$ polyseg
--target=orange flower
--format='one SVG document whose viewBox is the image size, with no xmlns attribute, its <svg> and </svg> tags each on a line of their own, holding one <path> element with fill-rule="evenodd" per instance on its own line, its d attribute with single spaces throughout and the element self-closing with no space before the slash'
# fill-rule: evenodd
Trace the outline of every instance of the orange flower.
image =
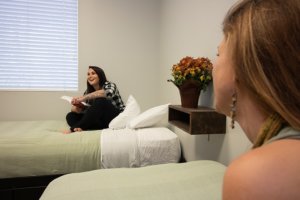
<svg viewBox="0 0 300 200">
<path fill-rule="evenodd" d="M 211 62 L 208 58 L 202 57 L 194 58 L 189 56 L 185 56 L 187 57 L 182 58 L 179 63 L 173 65 L 172 70 L 172 75 L 174 79 L 175 80 L 167 80 L 173 82 L 176 86 L 180 86 L 187 80 L 195 80 L 200 83 L 199 84 L 201 88 L 201 89 L 205 90 L 208 85 L 212 80 L 212 70 L 213 66 Z"/>
</svg>

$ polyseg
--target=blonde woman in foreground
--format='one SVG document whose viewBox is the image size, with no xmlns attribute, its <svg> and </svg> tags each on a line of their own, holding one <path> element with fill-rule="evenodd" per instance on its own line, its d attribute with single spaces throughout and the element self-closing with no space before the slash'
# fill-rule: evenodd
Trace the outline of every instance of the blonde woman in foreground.
<svg viewBox="0 0 300 200">
<path fill-rule="evenodd" d="M 232 128 L 236 120 L 253 144 L 253 149 L 232 162 L 228 168 L 224 178 L 223 195 L 223 200 L 241 200 L 245 199 L 254 200 L 275 200 L 279 199 L 286 200 L 300 200 L 300 104 L 300 82 L 299 78 L 300 64 L 300 0 L 242 0 L 232 7 L 225 18 L 223 26 L 224 38 L 218 48 L 218 57 L 215 63 L 213 74 L 214 79 L 215 101 L 217 111 L 223 113 L 232 118 Z"/>
</svg>

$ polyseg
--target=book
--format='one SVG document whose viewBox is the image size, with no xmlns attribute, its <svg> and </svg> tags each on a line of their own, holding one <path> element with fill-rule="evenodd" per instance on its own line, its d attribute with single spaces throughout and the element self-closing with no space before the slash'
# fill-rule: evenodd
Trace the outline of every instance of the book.
<svg viewBox="0 0 300 200">
<path fill-rule="evenodd" d="M 61 99 L 68 101 L 71 105 L 72 103 L 71 102 L 73 98 L 74 97 L 66 96 L 61 96 Z M 79 107 L 89 106 L 91 105 L 85 102 L 81 102 L 81 103 L 77 105 L 73 105 Z"/>
</svg>

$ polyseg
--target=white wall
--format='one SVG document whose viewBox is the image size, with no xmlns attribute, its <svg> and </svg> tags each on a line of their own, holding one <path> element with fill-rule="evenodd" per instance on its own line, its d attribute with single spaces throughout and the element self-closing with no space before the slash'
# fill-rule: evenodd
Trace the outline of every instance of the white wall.
<svg viewBox="0 0 300 200">
<path fill-rule="evenodd" d="M 217 47 L 222 37 L 222 21 L 227 9 L 237 0 L 79 0 L 79 92 L 0 92 L 1 103 L 0 108 L 0 120 L 26 120 L 49 119 L 63 119 L 70 108 L 65 101 L 58 99 L 62 95 L 74 96 L 82 94 L 86 86 L 86 73 L 88 65 L 97 65 L 102 66 L 110 80 L 116 82 L 125 102 L 130 93 L 134 95 L 140 104 L 143 110 L 156 105 L 169 102 L 175 104 L 180 104 L 179 92 L 176 87 L 167 81 L 171 76 L 171 67 L 185 56 L 205 56 L 214 61 L 217 50 Z M 233 130 L 228 129 L 226 135 L 210 135 L 192 136 L 175 127 L 170 126 L 181 138 L 185 156 L 187 160 L 206 159 L 218 160 L 226 165 L 237 156 L 250 148 L 250 144 L 239 127 Z M 213 106 L 213 92 L 211 86 L 207 91 L 202 93 L 199 104 Z"/>
<path fill-rule="evenodd" d="M 180 104 L 180 98 L 178 89 L 172 84 L 165 81 L 171 78 L 171 69 L 172 65 L 178 62 L 183 56 L 204 56 L 209 58 L 213 61 L 216 57 L 217 47 L 222 38 L 222 21 L 228 9 L 236 0 L 170 0 L 163 0 L 161 7 L 161 34 L 160 41 L 161 51 L 160 55 L 161 93 L 161 101 L 170 102 L 176 104 Z M 175 127 L 171 126 L 171 129 L 179 135 L 184 151 L 184 155 L 187 160 L 210 159 L 219 161 L 225 164 L 229 163 L 240 154 L 248 150 L 251 146 L 249 142 L 238 125 L 232 131 L 227 124 L 227 133 L 224 135 L 190 135 Z M 206 92 L 202 92 L 200 97 L 199 104 L 209 106 L 213 106 L 213 93 L 211 85 Z M 227 123 L 230 124 L 230 119 L 227 119 Z"/>
<path fill-rule="evenodd" d="M 179 93 L 177 88 L 173 84 L 165 81 L 171 78 L 171 69 L 172 65 L 178 62 L 182 58 L 186 56 L 203 57 L 201 56 L 207 57 L 214 61 L 217 51 L 217 47 L 223 36 L 222 33 L 222 21 L 228 9 L 235 0 L 186 0 L 164 0 L 162 4 L 161 31 L 161 39 L 160 44 L 161 48 L 160 61 L 160 72 L 162 81 L 160 98 L 166 101 L 170 101 L 174 103 L 180 103 Z M 212 105 L 212 86 L 204 94 L 202 91 L 200 102 L 202 104 Z"/>
<path fill-rule="evenodd" d="M 117 83 L 124 101 L 126 101 L 129 94 L 133 94 L 140 103 L 143 110 L 159 103 L 158 92 L 160 85 L 156 78 L 159 73 L 159 48 L 158 44 L 159 38 L 160 0 L 79 0 L 79 92 L 0 92 L 0 97 L 1 101 L 0 108 L 0 120 L 25 120 L 48 119 L 64 119 L 66 114 L 70 110 L 70 106 L 64 101 L 59 99 L 60 96 L 65 95 L 76 96 L 82 94 L 86 87 L 86 73 L 88 65 L 99 65 L 104 69 L 109 80 Z"/>
<path fill-rule="evenodd" d="M 88 65 L 97 65 L 102 66 L 106 73 L 109 80 L 117 83 L 124 101 L 126 101 L 129 94 L 133 95 L 141 105 L 142 109 L 150 107 L 159 103 L 157 92 L 160 86 L 159 82 L 155 81 L 155 77 L 159 74 L 159 62 L 158 58 L 159 54 L 159 48 L 158 43 L 160 30 L 158 24 L 160 17 L 160 13 L 159 0 L 79 0 L 79 62 L 81 71 L 80 74 L 84 74 L 83 78 L 79 82 L 84 84 L 80 87 L 85 88 L 85 76 Z"/>
</svg>

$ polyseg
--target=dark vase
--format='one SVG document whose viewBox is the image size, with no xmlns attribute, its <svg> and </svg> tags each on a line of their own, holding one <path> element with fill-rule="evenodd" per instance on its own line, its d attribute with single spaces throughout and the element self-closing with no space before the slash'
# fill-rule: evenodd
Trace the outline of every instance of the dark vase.
<svg viewBox="0 0 300 200">
<path fill-rule="evenodd" d="M 181 100 L 181 105 L 182 107 L 191 108 L 197 108 L 198 106 L 198 102 L 201 91 L 200 83 L 194 80 L 187 80 L 180 86 L 178 86 L 180 94 Z"/>
</svg>

